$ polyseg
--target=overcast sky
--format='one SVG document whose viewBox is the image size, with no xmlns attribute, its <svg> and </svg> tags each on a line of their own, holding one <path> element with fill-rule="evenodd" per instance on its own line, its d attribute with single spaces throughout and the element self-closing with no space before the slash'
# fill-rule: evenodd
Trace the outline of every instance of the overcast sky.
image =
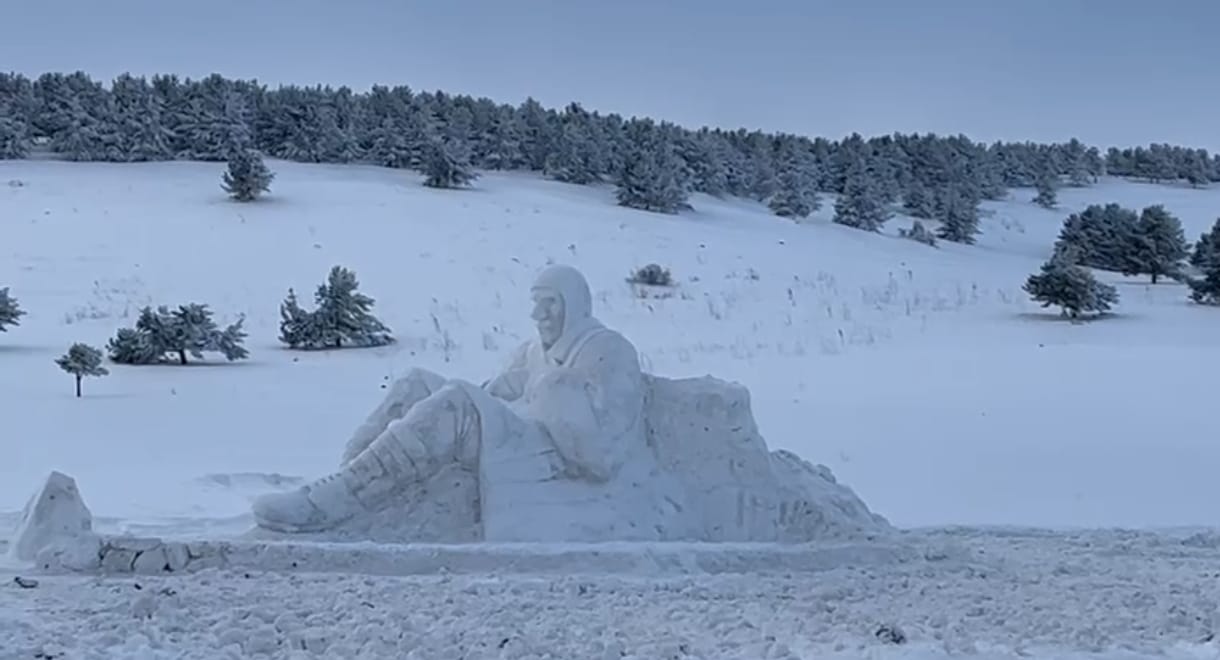
<svg viewBox="0 0 1220 660">
<path fill-rule="evenodd" d="M 466 93 L 515 104 L 530 95 L 553 107 L 575 100 L 592 109 L 667 119 L 690 126 L 748 127 L 838 138 L 854 131 L 867 135 L 895 132 L 963 133 L 978 140 L 1063 140 L 1073 136 L 1101 146 L 1164 142 L 1220 149 L 1220 0 L 270 0 L 4 0 L 0 68 L 27 73 L 83 70 L 108 81 L 119 73 L 174 73 L 195 78 L 212 72 L 269 83 L 344 84 L 361 91 L 373 84 L 408 84 L 411 88 Z"/>
</svg>

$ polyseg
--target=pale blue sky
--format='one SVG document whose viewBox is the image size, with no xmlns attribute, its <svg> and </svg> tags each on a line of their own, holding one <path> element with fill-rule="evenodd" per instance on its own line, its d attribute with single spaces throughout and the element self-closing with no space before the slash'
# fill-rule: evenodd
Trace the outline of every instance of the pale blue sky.
<svg viewBox="0 0 1220 660">
<path fill-rule="evenodd" d="M 1072 136 L 1103 146 L 1166 142 L 1220 149 L 1220 0 L 681 0 L 249 0 L 5 0 L 0 68 L 32 74 L 81 69 L 107 80 L 124 71 L 140 74 L 170 72 L 197 77 L 213 72 L 275 84 L 283 82 L 345 84 L 359 90 L 378 83 L 460 92 L 515 103 L 530 95 L 553 107 L 576 99 L 589 108 L 669 119 L 688 125 L 759 128 L 838 138 L 855 130 L 865 135 L 895 132 L 962 133 L 979 140 L 1062 140 Z"/>
</svg>

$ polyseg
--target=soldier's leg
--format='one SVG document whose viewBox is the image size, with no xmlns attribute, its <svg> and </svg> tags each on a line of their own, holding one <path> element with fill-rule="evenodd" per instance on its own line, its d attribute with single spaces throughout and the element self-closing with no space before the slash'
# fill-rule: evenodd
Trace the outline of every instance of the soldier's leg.
<svg viewBox="0 0 1220 660">
<path fill-rule="evenodd" d="M 414 405 L 404 417 L 394 421 L 362 451 L 335 473 L 290 492 L 269 494 L 259 498 L 254 504 L 254 515 L 260 526 L 282 532 L 303 532 L 329 529 L 359 513 L 379 510 L 410 485 L 433 477 L 443 466 L 456 462 L 471 467 L 476 465 L 482 440 L 479 412 L 466 390 L 454 385 L 446 385 Z"/>
<path fill-rule="evenodd" d="M 440 389 L 445 384 L 445 377 L 423 369 L 413 368 L 403 377 L 395 381 L 382 401 L 356 430 L 346 444 L 339 465 L 345 465 L 371 444 L 391 423 L 402 418 L 418 403 Z"/>
</svg>

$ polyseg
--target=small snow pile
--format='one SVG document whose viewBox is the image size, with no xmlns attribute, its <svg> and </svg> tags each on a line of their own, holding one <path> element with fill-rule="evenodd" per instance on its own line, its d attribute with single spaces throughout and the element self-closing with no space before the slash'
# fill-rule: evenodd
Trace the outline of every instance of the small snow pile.
<svg viewBox="0 0 1220 660">
<path fill-rule="evenodd" d="M 41 561 L 40 557 L 47 552 L 83 557 L 96 552 L 101 540 L 92 528 L 92 514 L 84 502 L 73 478 L 57 471 L 52 471 L 39 490 L 30 498 L 23 511 L 8 551 L 9 558 L 22 562 Z"/>
</svg>

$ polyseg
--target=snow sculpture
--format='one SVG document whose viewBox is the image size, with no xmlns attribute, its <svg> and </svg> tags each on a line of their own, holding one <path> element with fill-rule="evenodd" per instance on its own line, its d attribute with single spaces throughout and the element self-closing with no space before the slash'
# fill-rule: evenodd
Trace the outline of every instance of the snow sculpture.
<svg viewBox="0 0 1220 660">
<path fill-rule="evenodd" d="M 634 345 L 593 317 L 590 288 L 577 269 L 560 265 L 542 270 L 531 290 L 538 337 L 517 349 L 504 372 L 479 386 L 417 369 L 398 381 L 347 443 L 339 471 L 295 490 L 264 495 L 254 502 L 253 512 L 260 529 L 284 533 L 328 533 L 385 540 L 387 527 L 406 530 L 408 539 L 435 541 L 800 541 L 823 537 L 884 534 L 890 526 L 821 467 L 814 467 L 785 452 L 769 452 L 753 421 L 745 388 L 711 378 L 673 380 L 642 373 Z"/>
</svg>

